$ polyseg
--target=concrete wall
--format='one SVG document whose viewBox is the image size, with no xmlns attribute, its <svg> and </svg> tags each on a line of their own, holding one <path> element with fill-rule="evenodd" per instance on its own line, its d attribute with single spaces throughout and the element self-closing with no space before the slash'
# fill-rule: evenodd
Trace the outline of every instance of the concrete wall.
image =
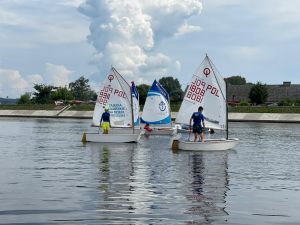
<svg viewBox="0 0 300 225">
<path fill-rule="evenodd" d="M 87 119 L 91 119 L 93 115 L 93 111 L 65 111 L 59 114 L 60 111 L 34 110 L 0 110 L 0 117 L 26 117 L 49 118 L 70 118 Z M 229 121 L 234 122 L 287 122 L 300 123 L 300 114 L 296 114 L 288 113 L 290 114 L 268 113 L 229 113 Z M 172 119 L 176 119 L 177 112 L 171 112 Z"/>
<path fill-rule="evenodd" d="M 300 114 L 286 113 L 261 113 L 229 113 L 229 121 L 247 121 L 270 122 L 296 122 L 300 123 Z"/>
</svg>

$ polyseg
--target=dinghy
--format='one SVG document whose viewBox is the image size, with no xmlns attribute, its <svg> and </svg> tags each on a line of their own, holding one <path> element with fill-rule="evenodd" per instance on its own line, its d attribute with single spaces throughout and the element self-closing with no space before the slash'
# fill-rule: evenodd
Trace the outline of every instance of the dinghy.
<svg viewBox="0 0 300 225">
<path fill-rule="evenodd" d="M 108 134 L 102 134 L 102 132 L 99 128 L 97 132 L 92 132 L 84 133 L 82 139 L 83 142 L 110 142 L 114 143 L 131 142 L 137 142 L 141 132 L 141 129 L 134 129 L 135 121 L 140 120 L 135 117 L 138 117 L 138 112 L 134 112 L 134 108 L 138 111 L 138 102 L 135 101 L 133 95 L 136 95 L 133 92 L 135 86 L 130 87 L 130 86 L 116 69 L 112 67 L 110 72 L 107 75 L 105 79 L 102 83 L 100 89 L 95 106 L 93 117 L 93 125 L 99 127 L 100 123 L 101 116 L 104 111 L 104 109 L 107 105 L 109 109 L 111 126 L 113 127 Z"/>
<path fill-rule="evenodd" d="M 171 116 L 169 100 L 169 96 L 166 90 L 162 87 L 160 83 L 155 80 L 147 94 L 147 96 L 143 110 L 141 118 L 141 123 L 151 125 L 152 130 L 151 132 L 145 131 L 145 134 L 158 135 L 173 135 L 176 130 L 172 128 L 171 123 Z"/>
<path fill-rule="evenodd" d="M 189 126 L 190 119 L 193 113 L 194 112 L 198 111 L 198 107 L 201 106 L 204 108 L 203 112 L 205 119 L 205 124 L 206 128 L 210 128 L 216 130 L 221 130 L 226 131 L 226 137 L 219 139 L 207 139 L 204 143 L 191 141 L 189 137 L 194 135 L 189 135 L 188 140 L 184 140 L 183 135 L 178 134 L 172 138 L 170 144 L 173 149 L 200 151 L 228 150 L 233 148 L 236 146 L 238 139 L 234 138 L 228 138 L 228 114 L 226 96 L 226 82 L 218 72 L 208 56 L 206 55 L 201 65 L 195 72 L 189 85 L 176 118 L 175 123 L 184 126 Z"/>
</svg>

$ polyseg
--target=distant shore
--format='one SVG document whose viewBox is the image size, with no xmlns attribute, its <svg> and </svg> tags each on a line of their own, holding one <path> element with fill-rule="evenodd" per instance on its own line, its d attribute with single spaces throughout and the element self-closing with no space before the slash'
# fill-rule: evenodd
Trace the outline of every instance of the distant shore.
<svg viewBox="0 0 300 225">
<path fill-rule="evenodd" d="M 68 110 L 64 111 L 56 110 L 0 110 L 0 117 L 9 117 L 32 118 L 59 118 L 82 119 L 92 119 L 93 111 L 76 111 Z M 300 123 L 300 114 L 296 113 L 229 113 L 228 118 L 230 122 L 265 122 L 286 123 Z M 173 121 L 176 118 L 177 112 L 172 112 L 172 117 Z"/>
</svg>

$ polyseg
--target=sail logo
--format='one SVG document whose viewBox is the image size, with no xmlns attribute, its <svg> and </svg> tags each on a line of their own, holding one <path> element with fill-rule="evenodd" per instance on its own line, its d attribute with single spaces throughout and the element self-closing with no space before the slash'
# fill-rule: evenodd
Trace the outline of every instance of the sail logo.
<svg viewBox="0 0 300 225">
<path fill-rule="evenodd" d="M 159 108 L 161 111 L 165 111 L 166 109 L 166 105 L 162 100 L 159 104 Z"/>
<path fill-rule="evenodd" d="M 205 68 L 203 71 L 203 74 L 207 77 L 210 73 L 211 72 L 209 68 Z"/>
<path fill-rule="evenodd" d="M 108 75 L 108 80 L 111 82 L 114 78 L 114 76 L 112 75 Z"/>
</svg>

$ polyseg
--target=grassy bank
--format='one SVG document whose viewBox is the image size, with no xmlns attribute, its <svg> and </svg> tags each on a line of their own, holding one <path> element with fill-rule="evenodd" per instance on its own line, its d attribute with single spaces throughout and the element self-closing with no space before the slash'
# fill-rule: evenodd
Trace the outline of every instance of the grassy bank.
<svg viewBox="0 0 300 225">
<path fill-rule="evenodd" d="M 229 112 L 244 113 L 300 113 L 300 107 L 286 107 L 272 106 L 274 107 L 266 106 L 238 106 L 234 107 L 229 107 Z M 62 108 L 64 106 L 56 106 L 52 104 L 42 105 L 33 104 L 31 105 L 0 105 L 0 110 L 58 110 Z M 94 109 L 94 105 L 90 104 L 84 104 L 80 105 L 74 105 L 68 110 L 83 111 L 93 111 Z M 174 112 L 178 112 L 180 105 L 178 104 L 176 105 L 172 105 L 171 107 L 171 111 Z M 141 112 L 143 108 L 143 106 L 142 105 L 141 108 Z"/>
<path fill-rule="evenodd" d="M 239 106 L 235 107 L 229 107 L 229 112 L 244 113 L 300 113 L 300 107 L 291 107 L 281 106 L 283 107 L 275 106 L 272 107 L 268 106 Z"/>
<path fill-rule="evenodd" d="M 0 106 L 0 110 L 56 110 L 59 108 L 56 105 L 52 104 L 28 104 L 20 105 L 22 104 L 11 105 L 13 104 L 5 105 L 1 104 Z"/>
</svg>

